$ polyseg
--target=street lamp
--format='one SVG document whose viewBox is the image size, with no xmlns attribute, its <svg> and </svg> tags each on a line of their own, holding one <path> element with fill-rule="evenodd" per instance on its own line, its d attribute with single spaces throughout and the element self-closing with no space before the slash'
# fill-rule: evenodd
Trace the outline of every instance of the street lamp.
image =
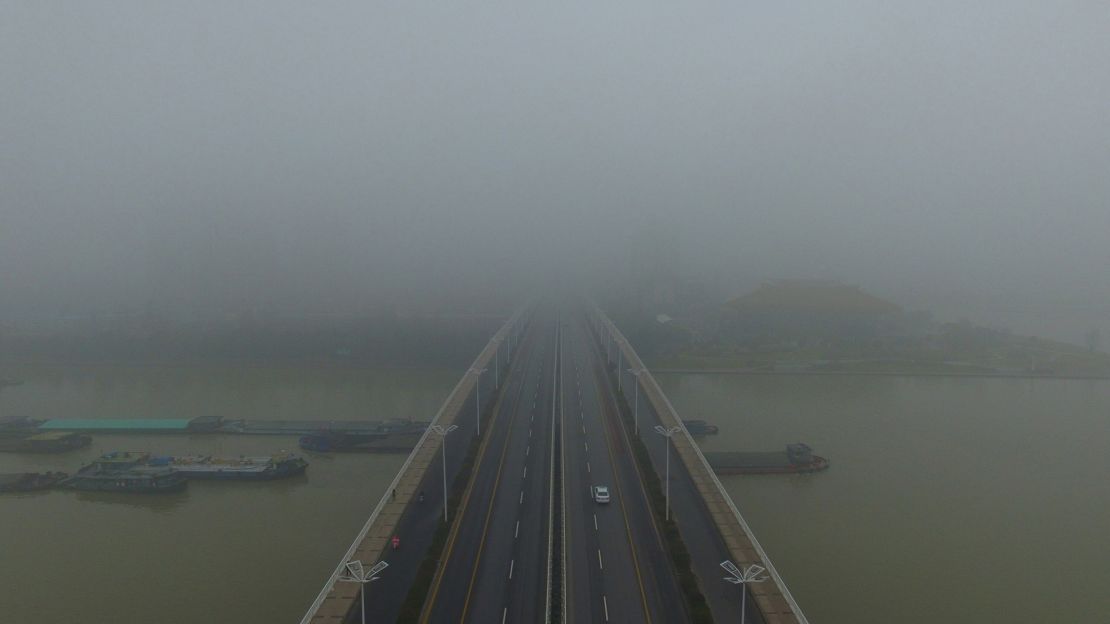
<svg viewBox="0 0 1110 624">
<path fill-rule="evenodd" d="M 499 356 L 500 346 L 503 340 L 504 339 L 498 338 L 494 338 L 490 341 L 495 345 L 495 387 L 499 389 Z"/>
<path fill-rule="evenodd" d="M 447 503 L 448 499 L 447 492 L 446 467 L 447 460 L 446 457 L 446 436 L 459 427 L 453 424 L 445 428 L 439 425 L 432 425 L 431 428 L 434 432 L 441 436 L 442 440 L 442 453 L 443 475 L 443 496 L 444 516 L 445 524 L 448 520 L 448 514 Z"/>
<path fill-rule="evenodd" d="M 622 339 L 614 339 L 617 348 L 618 358 L 617 367 L 618 387 L 618 391 L 622 391 L 622 378 L 621 369 L 623 365 L 622 361 L 623 351 L 622 347 L 628 343 Z"/>
<path fill-rule="evenodd" d="M 357 582 L 361 584 L 361 594 L 362 624 L 366 624 L 366 608 L 365 591 L 366 585 L 373 581 L 378 580 L 377 574 L 390 565 L 386 561 L 381 561 L 377 563 L 369 569 L 364 569 L 362 562 L 358 560 L 348 561 L 345 565 L 345 572 L 338 577 L 338 580 L 348 582 Z"/>
<path fill-rule="evenodd" d="M 747 587 L 748 583 L 760 583 L 766 581 L 768 578 L 759 576 L 766 571 L 764 567 L 754 564 L 748 566 L 742 570 L 737 567 L 733 562 L 727 560 L 720 563 L 720 566 L 731 575 L 722 579 L 735 585 L 740 585 L 742 592 L 741 624 L 744 624 L 746 619 L 746 596 L 748 592 Z"/>
<path fill-rule="evenodd" d="M 471 368 L 469 372 L 476 375 L 476 380 L 475 390 L 476 396 L 476 435 L 480 437 L 480 378 L 483 373 L 488 371 L 488 368 L 479 369 Z"/>
<path fill-rule="evenodd" d="M 669 520 L 669 452 L 670 440 L 673 435 L 682 429 L 678 427 L 665 428 L 657 424 L 654 428 L 656 432 L 668 439 L 665 443 L 666 469 L 665 489 L 666 491 L 666 519 Z"/>
<path fill-rule="evenodd" d="M 639 379 L 640 375 L 647 371 L 645 368 L 629 368 L 628 371 L 638 379 L 635 385 L 634 404 L 634 429 L 637 436 L 638 436 L 638 397 Z"/>
</svg>

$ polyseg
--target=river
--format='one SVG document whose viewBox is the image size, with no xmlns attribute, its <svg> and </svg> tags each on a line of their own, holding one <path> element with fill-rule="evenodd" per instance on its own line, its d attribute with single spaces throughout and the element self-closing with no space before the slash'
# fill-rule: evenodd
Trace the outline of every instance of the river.
<svg viewBox="0 0 1110 624">
<path fill-rule="evenodd" d="M 828 472 L 810 475 L 722 477 L 723 482 L 811 621 L 817 624 L 920 624 L 940 622 L 1028 622 L 1105 623 L 1110 603 L 1110 484 L 1106 458 L 1110 445 L 1110 382 L 1092 381 L 886 377 L 748 376 L 664 373 L 658 380 L 684 418 L 703 418 L 720 426 L 720 435 L 703 439 L 704 450 L 778 450 L 789 442 L 804 441 L 832 462 Z"/>
<path fill-rule="evenodd" d="M 298 621 L 404 460 L 404 455 L 310 455 L 307 476 L 273 483 L 192 482 L 185 493 L 151 496 L 59 491 L 0 496 L 0 622 L 112 622 L 120 624 L 222 622 L 253 624 Z M 65 417 L 190 417 L 206 413 L 245 418 L 328 419 L 431 418 L 462 372 L 448 370 L 190 366 L 141 368 L 118 366 L 70 367 L 4 367 L 0 376 L 24 380 L 25 384 L 0 390 L 0 416 Z M 206 435 L 98 435 L 89 449 L 58 455 L 0 454 L 0 472 L 73 470 L 100 453 L 115 449 L 147 450 L 161 454 L 201 453 L 226 455 L 265 454 L 297 447 L 294 437 Z"/>
<path fill-rule="evenodd" d="M 708 419 L 721 427 L 720 435 L 703 439 L 706 450 L 777 449 L 791 441 L 806 441 L 833 463 L 826 473 L 800 476 L 725 477 L 724 482 L 814 624 L 863 624 L 1007 621 L 1101 623 L 1109 611 L 1110 487 L 1105 463 L 1110 441 L 1110 382 L 1088 381 L 942 378 L 666 375 L 658 379 L 684 417 Z M 185 494 L 153 497 L 62 492 L 0 496 L 0 621 L 13 622 L 113 621 L 121 624 L 231 621 L 247 624 L 297 621 L 402 462 L 402 455 L 314 455 L 306 478 L 272 483 L 192 483 Z M 247 418 L 430 418 L 457 380 L 459 371 L 272 367 L 40 367 L 0 369 L 0 376 L 24 379 L 24 385 L 0 390 L 0 416 L 71 417 L 188 417 L 204 413 Z M 296 445 L 293 438 L 261 436 L 118 436 L 96 436 L 92 448 L 69 455 L 33 456 L 0 453 L 0 472 L 73 469 L 102 451 L 137 448 L 161 453 L 266 454 Z"/>
</svg>

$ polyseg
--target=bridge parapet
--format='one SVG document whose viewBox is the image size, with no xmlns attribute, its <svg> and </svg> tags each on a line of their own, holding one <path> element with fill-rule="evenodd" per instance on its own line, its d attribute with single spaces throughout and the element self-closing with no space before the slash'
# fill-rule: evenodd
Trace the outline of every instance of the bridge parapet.
<svg viewBox="0 0 1110 624">
<path fill-rule="evenodd" d="M 355 559 L 365 562 L 373 562 L 382 558 L 401 518 L 408 506 L 414 502 L 425 475 L 436 458 L 443 440 L 442 436 L 432 435 L 430 426 L 416 444 L 375 507 L 359 533 L 302 619 L 300 624 L 338 624 L 343 623 L 360 596 L 358 584 L 338 581 L 347 562 Z M 519 337 L 518 331 L 529 306 L 525 306 L 515 312 L 494 335 L 453 389 L 431 421 L 432 425 L 448 426 L 459 420 L 462 413 L 473 414 L 473 407 L 468 400 L 480 379 L 468 370 L 486 368 L 492 364 L 501 343 L 511 335 Z"/>
<path fill-rule="evenodd" d="M 756 564 L 765 568 L 774 582 L 750 584 L 749 589 L 767 624 L 809 624 L 807 620 L 790 593 L 788 588 L 738 509 L 688 431 L 678 413 L 626 338 L 604 312 L 595 306 L 594 315 L 602 330 L 615 338 L 626 367 L 645 371 L 633 379 L 665 427 L 679 427 L 682 433 L 671 438 L 673 447 L 692 479 L 727 547 L 732 561 L 741 566 Z"/>
</svg>

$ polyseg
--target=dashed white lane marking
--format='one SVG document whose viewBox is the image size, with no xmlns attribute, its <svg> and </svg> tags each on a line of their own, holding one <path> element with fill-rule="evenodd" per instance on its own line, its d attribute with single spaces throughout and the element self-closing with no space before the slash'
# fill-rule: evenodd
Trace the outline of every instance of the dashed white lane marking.
<svg viewBox="0 0 1110 624">
<path fill-rule="evenodd" d="M 523 477 L 521 478 L 526 478 L 527 476 L 527 466 L 525 466 L 523 472 Z"/>
<path fill-rule="evenodd" d="M 605 619 L 606 622 L 609 621 L 609 615 L 607 605 L 607 600 L 606 596 L 603 595 L 603 603 Z"/>
<path fill-rule="evenodd" d="M 515 560 L 511 560 L 510 563 L 510 567 L 508 575 L 508 578 L 511 579 L 513 574 Z"/>
<path fill-rule="evenodd" d="M 600 550 L 599 548 L 597 552 L 598 554 L 599 569 L 603 569 L 602 555 Z"/>
<path fill-rule="evenodd" d="M 588 453 L 589 449 L 588 444 L 587 442 L 584 442 L 585 451 Z"/>
<path fill-rule="evenodd" d="M 523 489 L 520 493 L 519 503 L 517 504 L 522 504 L 523 500 L 523 496 L 524 494 Z"/>
<path fill-rule="evenodd" d="M 595 530 L 596 531 L 598 531 L 598 524 L 596 514 L 593 514 L 593 519 Z"/>
<path fill-rule="evenodd" d="M 530 427 L 529 432 L 529 438 L 533 437 L 532 436 L 532 430 Z"/>
<path fill-rule="evenodd" d="M 586 430 L 584 425 L 583 424 L 582 429 L 583 434 L 586 434 Z"/>
<path fill-rule="evenodd" d="M 530 450 L 530 446 L 526 447 L 526 457 L 529 454 Z"/>
<path fill-rule="evenodd" d="M 588 460 L 586 463 L 587 471 L 588 473 L 591 472 L 590 463 Z"/>
<path fill-rule="evenodd" d="M 503 616 L 501 621 L 502 623 L 503 624 L 506 622 L 507 614 L 507 607 L 505 607 L 503 611 Z M 604 596 L 603 599 L 604 601 Z"/>
<path fill-rule="evenodd" d="M 514 538 L 515 540 L 518 536 L 519 532 L 519 527 L 520 523 L 518 519 L 516 522 L 514 533 Z M 596 527 L 596 515 L 595 517 L 595 529 Z"/>
</svg>

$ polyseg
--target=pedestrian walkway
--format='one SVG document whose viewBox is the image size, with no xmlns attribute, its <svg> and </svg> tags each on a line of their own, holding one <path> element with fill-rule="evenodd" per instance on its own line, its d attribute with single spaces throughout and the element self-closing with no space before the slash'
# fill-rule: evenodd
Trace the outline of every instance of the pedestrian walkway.
<svg viewBox="0 0 1110 624">
<path fill-rule="evenodd" d="M 397 534 L 404 513 L 417 497 L 428 470 L 439 454 L 444 437 L 437 435 L 430 435 L 430 426 L 420 439 L 377 505 L 357 537 L 302 620 L 302 624 L 337 624 L 342 622 L 358 600 L 360 589 L 357 583 L 342 582 L 338 579 L 347 561 L 357 560 L 370 564 L 382 559 L 390 546 L 391 540 Z M 464 412 L 472 416 L 474 405 L 468 400 L 480 378 L 468 372 L 463 375 L 430 423 L 446 427 L 456 422 Z M 481 369 L 490 366 L 502 341 L 507 338 L 523 315 L 521 308 L 498 331 L 472 364 L 471 369 Z"/>
<path fill-rule="evenodd" d="M 687 430 L 677 412 L 642 361 L 612 321 L 599 309 L 594 310 L 601 324 L 601 332 L 615 338 L 617 348 L 621 350 L 622 367 L 645 370 L 632 383 L 640 383 L 640 391 L 665 428 L 678 427 L 682 433 L 671 438 L 674 450 L 689 474 L 728 550 L 731 561 L 742 568 L 754 564 L 764 567 L 774 582 L 752 583 L 748 588 L 767 624 L 807 624 L 807 621 L 775 568 Z"/>
</svg>

